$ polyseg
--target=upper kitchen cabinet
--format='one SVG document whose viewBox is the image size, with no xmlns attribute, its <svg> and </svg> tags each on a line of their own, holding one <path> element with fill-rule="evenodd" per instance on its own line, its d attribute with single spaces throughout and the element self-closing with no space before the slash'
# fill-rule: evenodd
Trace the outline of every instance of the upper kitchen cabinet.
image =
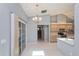
<svg viewBox="0 0 79 59">
<path fill-rule="evenodd" d="M 62 14 L 58 14 L 58 15 L 51 16 L 51 18 L 50 22 L 53 23 L 73 23 L 74 22 L 73 19 L 72 19 L 67 16 Z"/>
</svg>

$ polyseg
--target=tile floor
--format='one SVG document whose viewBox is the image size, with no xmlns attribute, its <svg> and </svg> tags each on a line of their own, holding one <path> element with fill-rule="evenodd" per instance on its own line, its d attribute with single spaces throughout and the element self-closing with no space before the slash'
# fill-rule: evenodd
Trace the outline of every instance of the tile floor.
<svg viewBox="0 0 79 59">
<path fill-rule="evenodd" d="M 28 43 L 26 49 L 23 51 L 22 56 L 63 56 L 63 54 L 57 49 L 56 44 L 57 43 L 50 43 L 50 44 L 46 42 L 38 42 L 34 44 L 32 44 Z"/>
</svg>

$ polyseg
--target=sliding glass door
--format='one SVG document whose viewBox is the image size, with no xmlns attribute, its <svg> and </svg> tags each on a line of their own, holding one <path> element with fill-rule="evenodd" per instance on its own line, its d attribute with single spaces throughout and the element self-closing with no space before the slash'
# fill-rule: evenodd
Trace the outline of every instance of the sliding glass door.
<svg viewBox="0 0 79 59">
<path fill-rule="evenodd" d="M 14 14 L 16 13 L 11 13 L 11 56 L 16 56 L 21 55 L 26 46 L 26 25 L 25 21 L 22 20 L 24 19 L 22 19 L 16 15 Z"/>
<path fill-rule="evenodd" d="M 26 45 L 26 38 L 25 40 L 26 36 L 26 34 L 25 27 L 26 29 L 25 24 L 22 23 L 22 51 L 23 51 Z"/>
<path fill-rule="evenodd" d="M 23 22 L 19 21 L 19 56 L 21 54 L 26 46 L 26 32 L 25 28 L 26 28 L 25 24 Z"/>
</svg>

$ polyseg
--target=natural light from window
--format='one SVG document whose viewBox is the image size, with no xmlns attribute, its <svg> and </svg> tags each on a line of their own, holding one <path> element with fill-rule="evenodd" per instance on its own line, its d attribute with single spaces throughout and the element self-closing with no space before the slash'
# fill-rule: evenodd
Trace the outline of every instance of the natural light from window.
<svg viewBox="0 0 79 59">
<path fill-rule="evenodd" d="M 44 56 L 44 54 L 45 56 L 44 51 L 32 51 L 32 56 Z"/>
</svg>

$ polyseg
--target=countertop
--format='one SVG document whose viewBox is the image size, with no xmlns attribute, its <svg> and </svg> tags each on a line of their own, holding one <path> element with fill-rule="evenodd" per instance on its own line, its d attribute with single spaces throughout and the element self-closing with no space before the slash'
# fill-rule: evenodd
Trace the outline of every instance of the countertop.
<svg viewBox="0 0 79 59">
<path fill-rule="evenodd" d="M 73 46 L 74 44 L 74 39 L 66 38 L 57 38 L 57 40 L 60 40 L 68 44 Z"/>
</svg>

